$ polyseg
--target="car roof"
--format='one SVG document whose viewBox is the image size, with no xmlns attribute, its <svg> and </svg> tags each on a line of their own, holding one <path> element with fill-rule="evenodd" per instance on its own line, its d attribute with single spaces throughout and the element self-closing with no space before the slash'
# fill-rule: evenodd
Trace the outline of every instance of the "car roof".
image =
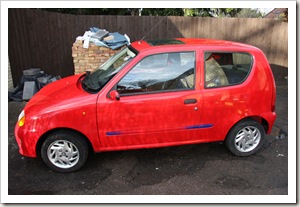
<svg viewBox="0 0 300 207">
<path fill-rule="evenodd" d="M 252 49 L 256 48 L 256 47 L 246 44 L 225 40 L 210 39 L 194 38 L 176 38 L 172 39 L 157 40 L 143 41 L 145 40 L 140 41 L 136 41 L 132 43 L 131 44 L 132 47 L 139 51 L 141 51 L 152 48 L 161 47 L 166 47 L 170 46 L 174 47 L 175 45 L 180 47 L 180 45 L 184 45 L 205 46 L 212 46 L 210 47 L 219 46 L 238 47 Z"/>
</svg>

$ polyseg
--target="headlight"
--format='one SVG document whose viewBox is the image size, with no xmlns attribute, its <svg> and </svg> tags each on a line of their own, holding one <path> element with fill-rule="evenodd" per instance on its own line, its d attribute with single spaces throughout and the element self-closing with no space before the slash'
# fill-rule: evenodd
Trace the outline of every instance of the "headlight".
<svg viewBox="0 0 300 207">
<path fill-rule="evenodd" d="M 23 109 L 18 118 L 18 126 L 20 127 L 24 125 L 25 123 L 25 112 Z"/>
</svg>

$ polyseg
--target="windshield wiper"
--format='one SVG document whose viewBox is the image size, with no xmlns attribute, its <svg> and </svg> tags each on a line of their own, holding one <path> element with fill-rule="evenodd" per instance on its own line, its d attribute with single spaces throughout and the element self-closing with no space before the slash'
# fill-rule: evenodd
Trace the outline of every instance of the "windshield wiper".
<svg viewBox="0 0 300 207">
<path fill-rule="evenodd" d="M 86 71 L 85 77 L 83 78 L 81 82 L 83 83 L 87 83 L 85 82 L 87 81 L 89 76 L 90 76 L 91 72 L 90 71 Z"/>
</svg>

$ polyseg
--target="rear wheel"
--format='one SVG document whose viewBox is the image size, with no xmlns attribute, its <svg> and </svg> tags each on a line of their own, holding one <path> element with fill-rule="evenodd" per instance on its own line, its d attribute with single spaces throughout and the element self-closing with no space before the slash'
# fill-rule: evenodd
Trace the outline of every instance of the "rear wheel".
<svg viewBox="0 0 300 207">
<path fill-rule="evenodd" d="M 51 169 L 58 172 L 73 172 L 80 169 L 85 163 L 87 159 L 88 153 L 88 146 L 84 138 L 80 135 L 76 133 L 67 131 L 58 131 L 48 136 L 42 145 L 41 150 L 41 156 L 46 165 Z"/>
<path fill-rule="evenodd" d="M 225 143 L 228 149 L 234 154 L 238 156 L 247 156 L 251 155 L 255 153 L 259 150 L 262 145 L 265 138 L 265 133 L 264 129 L 261 124 L 256 121 L 252 120 L 247 120 L 239 123 L 234 126 L 229 133 L 225 141 Z"/>
</svg>

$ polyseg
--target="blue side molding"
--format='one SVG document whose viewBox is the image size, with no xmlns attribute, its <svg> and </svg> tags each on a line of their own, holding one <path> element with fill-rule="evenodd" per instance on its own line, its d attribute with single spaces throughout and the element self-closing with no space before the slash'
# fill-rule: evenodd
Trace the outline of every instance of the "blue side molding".
<svg viewBox="0 0 300 207">
<path fill-rule="evenodd" d="M 213 127 L 213 124 L 202 124 L 200 125 L 195 125 L 184 127 L 185 128 L 171 129 L 173 130 L 188 129 L 186 130 L 194 129 L 198 129 L 209 128 Z M 106 135 L 109 136 L 113 136 L 124 135 L 128 134 L 128 132 L 114 131 L 110 132 L 106 132 Z M 131 134 L 135 134 L 139 132 L 131 132 Z"/>
<path fill-rule="evenodd" d="M 121 135 L 122 133 L 119 131 L 114 131 L 112 132 L 106 132 L 106 135 L 109 136 Z"/>
<path fill-rule="evenodd" d="M 209 128 L 213 126 L 213 124 L 203 124 L 199 125 L 187 126 L 186 129 L 198 129 L 205 128 Z"/>
</svg>

